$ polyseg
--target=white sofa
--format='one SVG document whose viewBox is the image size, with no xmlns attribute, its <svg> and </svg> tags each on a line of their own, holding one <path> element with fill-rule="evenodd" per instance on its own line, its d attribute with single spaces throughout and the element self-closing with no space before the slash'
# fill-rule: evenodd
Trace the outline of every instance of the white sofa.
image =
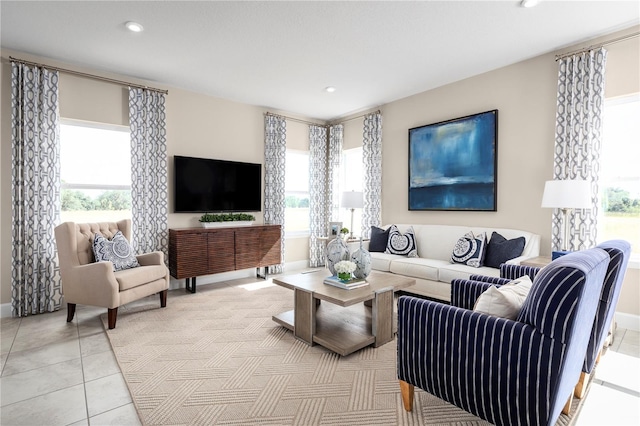
<svg viewBox="0 0 640 426">
<path fill-rule="evenodd" d="M 490 267 L 481 267 L 477 268 L 451 262 L 451 255 L 457 240 L 471 230 L 475 236 L 485 231 L 489 241 L 493 231 L 497 232 L 507 239 L 517 238 L 523 236 L 525 240 L 525 246 L 522 255 L 506 262 L 512 264 L 518 264 L 525 259 L 539 256 L 540 242 L 540 235 L 526 231 L 510 229 L 443 225 L 420 225 L 396 224 L 401 233 L 405 233 L 409 226 L 413 227 L 415 234 L 418 254 L 418 258 L 375 252 L 371 253 L 373 270 L 391 274 L 399 274 L 416 279 L 416 284 L 402 291 L 450 302 L 451 281 L 458 278 L 467 279 L 473 274 L 479 274 L 487 276 L 499 276 L 499 269 Z M 349 243 L 350 252 L 358 248 L 359 243 Z M 368 249 L 368 241 L 362 245 Z M 392 225 L 383 226 L 384 230 Z"/>
</svg>

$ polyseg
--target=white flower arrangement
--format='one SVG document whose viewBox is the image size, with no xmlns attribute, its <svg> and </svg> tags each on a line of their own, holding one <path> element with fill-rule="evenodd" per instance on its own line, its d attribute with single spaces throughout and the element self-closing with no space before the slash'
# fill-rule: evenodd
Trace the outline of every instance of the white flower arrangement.
<svg viewBox="0 0 640 426">
<path fill-rule="evenodd" d="M 336 273 L 346 273 L 350 274 L 354 272 L 356 269 L 356 265 L 354 262 L 350 261 L 343 260 L 336 263 L 334 266 Z"/>
</svg>

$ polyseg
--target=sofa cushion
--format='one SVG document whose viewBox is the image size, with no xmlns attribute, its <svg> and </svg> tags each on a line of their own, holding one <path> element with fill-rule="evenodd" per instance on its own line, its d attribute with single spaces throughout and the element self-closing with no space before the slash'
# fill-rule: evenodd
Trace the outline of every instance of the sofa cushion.
<svg viewBox="0 0 640 426">
<path fill-rule="evenodd" d="M 490 315 L 516 320 L 516 319 L 532 286 L 531 279 L 526 275 L 499 287 L 492 286 L 481 294 L 472 310 Z"/>
<path fill-rule="evenodd" d="M 407 258 L 403 257 L 392 260 L 390 266 L 390 272 L 401 275 L 435 281 L 439 281 L 439 268 L 445 265 L 450 265 L 447 261 L 417 258 Z"/>
<path fill-rule="evenodd" d="M 164 278 L 167 273 L 167 269 L 165 265 L 150 265 L 148 266 L 142 266 L 115 272 L 114 275 L 119 286 L 119 291 L 123 291 Z"/>
<path fill-rule="evenodd" d="M 379 228 L 375 226 L 371 226 L 371 231 L 370 236 L 369 247 L 368 252 L 385 252 L 387 245 L 389 237 L 390 228 L 384 229 Z"/>
<path fill-rule="evenodd" d="M 473 232 L 468 232 L 463 237 L 459 238 L 454 247 L 451 257 L 451 262 L 463 264 L 477 268 L 483 266 L 486 244 L 486 233 L 482 232 L 475 236 L 474 236 Z"/>
<path fill-rule="evenodd" d="M 391 263 L 394 259 L 404 258 L 397 255 L 387 254 L 388 253 L 371 252 L 371 258 L 372 270 L 387 272 L 389 272 Z"/>
<path fill-rule="evenodd" d="M 521 255 L 525 246 L 525 237 L 520 237 L 508 240 L 500 234 L 494 231 L 487 245 L 484 265 L 496 268 L 499 268 L 501 264 L 506 262 Z"/>
<path fill-rule="evenodd" d="M 439 281 L 450 283 L 454 279 L 468 279 L 470 275 L 475 274 L 493 277 L 500 277 L 500 270 L 495 268 L 485 267 L 476 268 L 461 264 L 455 264 L 448 263 L 440 267 L 439 272 Z"/>
<path fill-rule="evenodd" d="M 110 241 L 98 233 L 95 234 L 93 243 L 92 245 L 96 262 L 103 261 L 108 261 L 112 262 L 114 272 L 126 269 L 138 267 L 140 266 L 128 241 L 121 231 L 117 231 Z"/>
<path fill-rule="evenodd" d="M 402 255 L 406 255 L 411 258 L 418 257 L 416 240 L 413 228 L 411 225 L 403 235 L 400 231 L 397 226 L 393 225 L 389 228 L 389 235 L 386 252 L 384 253 Z"/>
</svg>

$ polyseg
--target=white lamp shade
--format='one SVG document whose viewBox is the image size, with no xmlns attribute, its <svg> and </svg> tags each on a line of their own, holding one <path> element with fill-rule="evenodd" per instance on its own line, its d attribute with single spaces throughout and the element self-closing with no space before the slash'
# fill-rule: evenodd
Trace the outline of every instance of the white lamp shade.
<svg viewBox="0 0 640 426">
<path fill-rule="evenodd" d="M 363 208 L 363 193 L 358 191 L 349 191 L 347 192 L 343 192 L 342 197 L 342 201 L 341 203 L 343 208 L 355 209 L 356 208 Z"/>
<path fill-rule="evenodd" d="M 589 182 L 584 180 L 553 180 L 551 181 L 546 181 L 542 201 L 542 208 L 564 208 L 589 209 L 592 207 L 591 196 L 591 187 Z"/>
</svg>

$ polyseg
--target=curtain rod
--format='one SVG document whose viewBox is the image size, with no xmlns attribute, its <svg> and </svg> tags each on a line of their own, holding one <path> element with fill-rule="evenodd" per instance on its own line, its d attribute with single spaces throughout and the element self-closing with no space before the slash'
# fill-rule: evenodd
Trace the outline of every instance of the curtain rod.
<svg viewBox="0 0 640 426">
<path fill-rule="evenodd" d="M 560 55 L 555 55 L 555 61 L 557 61 L 576 54 L 581 53 L 588 52 L 604 46 L 613 44 L 633 38 L 640 36 L 640 32 L 636 32 L 634 33 L 609 40 L 589 46 L 589 47 L 573 51 Z"/>
<path fill-rule="evenodd" d="M 329 125 L 342 124 L 342 123 L 361 118 L 365 117 L 365 116 L 370 114 L 381 113 L 381 110 L 378 109 L 369 113 L 363 114 L 346 119 L 333 122 L 330 122 Z"/>
<path fill-rule="evenodd" d="M 298 122 L 305 124 L 314 125 L 320 127 L 329 127 L 337 124 L 341 124 L 345 122 L 364 117 L 369 114 L 376 113 L 380 113 L 380 110 L 377 110 L 370 113 L 352 117 L 348 119 L 335 122 L 330 122 L 327 124 L 320 124 L 304 120 L 286 116 L 272 113 L 270 112 L 266 112 L 265 115 L 270 116 L 278 117 L 293 121 Z"/>
<path fill-rule="evenodd" d="M 116 84 L 158 92 L 164 94 L 168 94 L 168 90 L 159 89 L 142 85 L 119 80 L 100 76 L 82 72 L 51 66 L 45 64 L 28 61 L 9 56 L 10 61 L 49 69 L 70 74 Z"/>
<path fill-rule="evenodd" d="M 313 125 L 321 127 L 328 127 L 325 125 L 316 123 L 296 118 L 286 116 L 272 113 L 270 112 L 266 112 L 265 115 L 270 116 L 281 118 L 283 118 L 287 120 L 293 121 L 305 124 Z"/>
</svg>

